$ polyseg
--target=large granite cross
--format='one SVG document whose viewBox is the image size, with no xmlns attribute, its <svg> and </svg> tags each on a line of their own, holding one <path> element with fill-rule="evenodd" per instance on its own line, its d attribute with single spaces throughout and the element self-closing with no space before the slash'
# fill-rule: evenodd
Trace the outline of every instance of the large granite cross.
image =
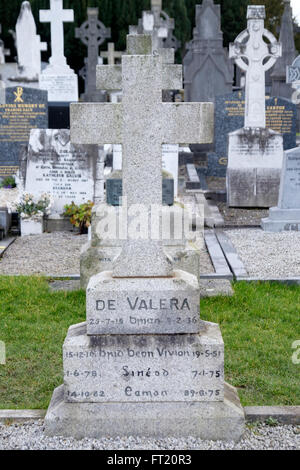
<svg viewBox="0 0 300 470">
<path fill-rule="evenodd" d="M 74 11 L 70 9 L 66 10 L 63 9 L 63 0 L 50 0 L 50 10 L 40 10 L 40 22 L 47 23 L 51 23 L 51 47 L 52 55 L 49 61 L 52 66 L 61 67 L 67 67 L 66 59 L 64 55 L 64 35 L 63 22 L 74 22 Z"/>
<path fill-rule="evenodd" d="M 234 43 L 230 44 L 229 55 L 230 59 L 235 59 L 236 64 L 246 73 L 245 102 L 245 122 L 244 127 L 249 128 L 266 128 L 265 97 L 265 72 L 270 69 L 281 55 L 281 46 L 277 41 L 273 34 L 264 28 L 265 10 L 265 6 L 248 6 L 247 17 L 247 29 L 238 35 Z M 270 42 L 268 43 L 264 42 L 263 36 Z"/>
<path fill-rule="evenodd" d="M 122 56 L 122 66 L 97 66 L 97 88 L 109 90 L 123 89 L 123 102 L 118 104 L 102 103 L 71 104 L 71 139 L 73 143 L 90 144 L 123 144 L 123 194 L 127 199 L 128 215 L 138 204 L 142 204 L 150 211 L 152 205 L 162 206 L 162 144 L 208 143 L 213 141 L 213 113 L 214 107 L 212 103 L 162 103 L 162 89 L 182 89 L 182 66 L 167 63 L 164 54 L 152 53 L 152 38 L 148 35 L 133 35 L 127 37 L 127 53 Z M 171 266 L 163 251 L 161 240 L 143 239 L 136 240 L 129 234 L 114 270 L 114 277 L 161 277 L 170 275 Z M 169 54 L 166 48 L 165 54 Z"/>
<path fill-rule="evenodd" d="M 93 95 L 96 94 L 96 69 L 98 62 L 98 58 L 99 46 L 108 38 L 110 38 L 111 32 L 110 28 L 106 28 L 102 22 L 98 20 L 99 8 L 88 8 L 87 11 L 88 20 L 83 23 L 80 28 L 76 28 L 75 33 L 76 38 L 79 38 L 88 48 L 88 55 L 86 63 L 86 73 L 85 80 L 86 84 L 85 89 L 85 99 L 93 101 Z"/>
</svg>

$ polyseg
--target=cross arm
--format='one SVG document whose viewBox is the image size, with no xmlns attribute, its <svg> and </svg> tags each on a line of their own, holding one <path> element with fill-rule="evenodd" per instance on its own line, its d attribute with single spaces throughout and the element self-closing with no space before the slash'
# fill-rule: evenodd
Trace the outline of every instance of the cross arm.
<svg viewBox="0 0 300 470">
<path fill-rule="evenodd" d="M 122 104 L 100 103 L 72 103 L 70 106 L 71 142 L 75 144 L 95 144 L 102 145 L 111 143 L 112 144 L 118 144 L 122 143 L 122 124 L 123 108 Z"/>
<path fill-rule="evenodd" d="M 96 85 L 97 89 L 110 91 L 111 90 L 122 90 L 122 69 L 121 65 L 98 65 L 96 75 L 97 73 Z"/>
<path fill-rule="evenodd" d="M 171 144 L 212 143 L 214 135 L 214 103 L 162 103 L 162 108 L 164 128 L 162 134 L 162 144 Z"/>
</svg>

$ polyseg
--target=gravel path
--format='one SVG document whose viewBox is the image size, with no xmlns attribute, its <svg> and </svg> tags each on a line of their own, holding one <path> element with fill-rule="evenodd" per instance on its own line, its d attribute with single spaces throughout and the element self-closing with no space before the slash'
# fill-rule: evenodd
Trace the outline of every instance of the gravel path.
<svg viewBox="0 0 300 470">
<path fill-rule="evenodd" d="M 87 235 L 76 235 L 70 232 L 54 232 L 54 233 L 22 237 L 18 237 L 5 253 L 2 259 L 0 259 L 0 275 L 30 275 L 34 274 L 45 275 L 75 275 L 80 273 L 80 252 L 81 248 L 87 241 Z M 214 269 L 208 254 L 206 248 L 202 248 L 200 255 L 200 264 L 202 273 L 213 273 Z"/>
<path fill-rule="evenodd" d="M 55 233 L 30 236 L 17 238 L 5 253 L 3 259 L 0 260 L 0 274 L 11 274 L 15 275 L 19 274 L 26 275 L 36 274 L 47 275 L 64 275 L 79 274 L 80 270 L 80 251 L 83 244 L 87 242 L 87 235 L 76 235 L 70 232 L 55 232 Z"/>
<path fill-rule="evenodd" d="M 8 426 L 0 425 L 0 450 L 95 450 L 196 450 L 200 449 L 211 450 L 219 450 L 239 449 L 252 450 L 256 449 L 261 450 L 300 450 L 300 426 L 280 426 L 272 427 L 264 425 L 253 426 L 247 429 L 243 438 L 239 443 L 231 443 L 204 441 L 192 437 L 188 438 L 167 438 L 161 439 L 139 438 L 127 437 L 129 438 L 103 438 L 98 440 L 92 439 L 86 439 L 79 441 L 67 438 L 50 438 L 45 436 L 43 430 L 43 421 L 39 421 L 20 425 L 14 425 Z"/>
<path fill-rule="evenodd" d="M 216 202 L 217 205 L 224 219 L 226 226 L 260 226 L 262 218 L 268 217 L 269 213 L 269 209 L 250 209 L 234 208 L 228 207 L 226 203 L 220 202 Z"/>
<path fill-rule="evenodd" d="M 233 243 L 250 276 L 258 277 L 262 279 L 267 278 L 275 278 L 300 276 L 300 232 L 291 232 L 271 233 L 265 232 L 260 229 L 240 229 L 238 230 L 227 230 L 226 233 Z"/>
</svg>

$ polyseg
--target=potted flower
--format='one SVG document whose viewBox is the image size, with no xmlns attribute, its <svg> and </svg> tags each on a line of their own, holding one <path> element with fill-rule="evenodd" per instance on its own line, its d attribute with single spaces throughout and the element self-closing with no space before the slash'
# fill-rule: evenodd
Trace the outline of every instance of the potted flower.
<svg viewBox="0 0 300 470">
<path fill-rule="evenodd" d="M 50 213 L 52 202 L 51 198 L 49 194 L 43 194 L 37 198 L 30 194 L 24 192 L 15 207 L 15 210 L 19 213 L 21 222 L 21 236 L 30 235 L 42 234 L 44 230 L 44 217 Z"/>
<path fill-rule="evenodd" d="M 88 233 L 88 231 L 91 225 L 92 209 L 94 205 L 92 201 L 89 201 L 80 205 L 76 205 L 73 201 L 70 205 L 64 205 L 64 212 L 62 215 L 65 217 L 69 217 L 71 224 L 75 227 L 79 229 L 79 234 L 84 234 Z"/>
</svg>

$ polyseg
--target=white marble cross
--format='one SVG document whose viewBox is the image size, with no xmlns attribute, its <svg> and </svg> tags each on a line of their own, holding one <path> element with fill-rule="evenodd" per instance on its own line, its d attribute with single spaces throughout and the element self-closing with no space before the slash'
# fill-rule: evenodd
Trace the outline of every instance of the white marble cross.
<svg viewBox="0 0 300 470">
<path fill-rule="evenodd" d="M 50 10 L 40 10 L 40 22 L 47 23 L 51 23 L 51 45 L 52 55 L 49 62 L 54 67 L 67 67 L 67 63 L 64 54 L 64 33 L 63 22 L 74 22 L 74 11 L 70 9 L 66 10 L 63 9 L 63 0 L 50 0 Z"/>
<path fill-rule="evenodd" d="M 123 100 L 120 104 L 102 103 L 71 104 L 71 138 L 73 143 L 90 144 L 122 144 L 123 152 L 123 194 L 127 199 L 128 211 L 138 204 L 142 204 L 150 210 L 151 205 L 162 206 L 162 144 L 208 143 L 213 141 L 213 121 L 214 107 L 212 103 L 162 103 L 162 89 L 182 89 L 182 66 L 167 63 L 163 54 L 152 53 L 152 38 L 148 35 L 134 35 L 127 38 L 127 52 L 122 57 L 122 66 L 97 66 L 97 87 L 101 89 L 123 89 Z M 172 268 L 163 251 L 161 240 L 143 239 L 131 239 L 129 234 L 120 257 L 114 267 L 114 277 L 143 277 L 168 276 Z M 169 54 L 167 48 L 165 54 Z"/>
<path fill-rule="evenodd" d="M 114 65 L 115 63 L 115 59 L 119 59 L 122 57 L 123 53 L 124 52 L 116 51 L 115 50 L 115 44 L 110 42 L 109 44 L 108 42 L 108 51 L 101 52 L 101 57 L 107 59 L 108 63 L 108 65 Z"/>
<path fill-rule="evenodd" d="M 265 10 L 265 6 L 248 6 L 247 19 L 247 30 L 240 33 L 233 44 L 230 44 L 229 53 L 229 57 L 235 60 L 236 64 L 246 73 L 245 100 L 245 122 L 244 127 L 249 128 L 266 128 L 265 95 L 265 72 L 270 69 L 281 55 L 281 46 L 273 35 L 264 28 Z M 264 36 L 270 43 L 264 42 Z"/>
</svg>

